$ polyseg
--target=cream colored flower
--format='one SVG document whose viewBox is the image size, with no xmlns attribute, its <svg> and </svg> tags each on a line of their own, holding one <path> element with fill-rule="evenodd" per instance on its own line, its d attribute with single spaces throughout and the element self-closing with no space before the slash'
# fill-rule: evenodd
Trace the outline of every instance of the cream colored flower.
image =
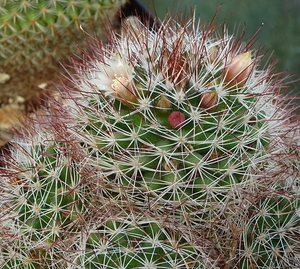
<svg viewBox="0 0 300 269">
<path fill-rule="evenodd" d="M 119 56 L 114 57 L 116 58 L 110 58 L 107 64 L 99 63 L 98 65 L 98 69 L 96 72 L 95 78 L 90 81 L 97 86 L 107 96 L 113 96 L 125 105 L 130 106 L 137 101 L 137 95 L 136 88 L 133 81 L 134 73 L 133 66 L 128 64 L 126 61 Z"/>
</svg>

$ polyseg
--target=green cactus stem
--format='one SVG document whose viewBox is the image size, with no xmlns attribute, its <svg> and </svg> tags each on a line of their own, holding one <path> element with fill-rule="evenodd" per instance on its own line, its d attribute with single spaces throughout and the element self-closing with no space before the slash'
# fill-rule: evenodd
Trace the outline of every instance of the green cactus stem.
<svg viewBox="0 0 300 269">
<path fill-rule="evenodd" d="M 107 45 L 91 37 L 89 48 L 80 60 L 74 59 L 74 73 L 70 78 L 72 84 L 63 85 L 60 94 L 35 119 L 34 136 L 25 134 L 21 141 L 15 141 L 11 156 L 11 161 L 7 160 L 2 170 L 3 178 L 1 188 L 2 226 L 0 259 L 4 268 L 95 268 L 246 268 L 292 268 L 299 258 L 299 157 L 299 117 L 294 115 L 295 106 L 290 105 L 291 98 L 280 93 L 287 84 L 281 74 L 272 73 L 272 64 L 264 70 L 259 70 L 260 55 L 247 44 L 241 44 L 225 32 L 219 34 L 211 24 L 203 30 L 193 17 L 190 21 L 183 20 L 181 25 L 171 19 L 165 22 L 157 32 L 152 32 L 135 18 L 129 18 L 123 25 L 121 34 L 111 32 Z"/>
<path fill-rule="evenodd" d="M 104 25 L 114 18 L 117 12 L 125 1 L 108 0 L 100 1 L 66 1 L 34 1 L 30 0 L 26 1 L 18 1 L 10 0 L 1 2 L 0 32 L 1 44 L 0 50 L 1 52 L 1 61 L 4 66 L 8 64 L 13 65 L 20 70 L 29 66 L 34 66 L 40 69 L 56 63 L 74 51 L 77 45 L 83 41 L 84 31 L 99 34 L 104 32 Z"/>
<path fill-rule="evenodd" d="M 92 34 L 98 35 L 104 38 L 105 28 L 109 25 L 116 26 L 117 13 L 126 0 L 91 0 L 83 1 L 73 0 L 53 1 L 43 0 L 39 1 L 31 0 L 24 1 L 18 0 L 2 0 L 0 3 L 0 72 L 7 75 L 11 78 L 1 86 L 1 96 L 0 102 L 6 104 L 8 100 L 18 94 L 27 100 L 32 99 L 43 86 L 49 88 L 50 82 L 56 80 L 55 74 L 63 71 L 59 62 L 65 62 L 76 50 L 78 46 L 84 42 L 86 32 Z"/>
</svg>

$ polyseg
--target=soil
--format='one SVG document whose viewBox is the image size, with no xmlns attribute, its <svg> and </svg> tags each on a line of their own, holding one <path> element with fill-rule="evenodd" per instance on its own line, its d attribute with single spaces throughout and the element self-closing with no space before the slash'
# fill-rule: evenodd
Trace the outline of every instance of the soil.
<svg viewBox="0 0 300 269">
<path fill-rule="evenodd" d="M 24 116 L 33 112 L 44 97 L 43 92 L 46 91 L 55 89 L 55 82 L 57 82 L 59 77 L 58 73 L 62 72 L 62 68 L 58 65 L 57 66 L 44 71 L 37 72 L 29 68 L 22 70 L 11 68 L 0 66 L 0 146 L 4 145 L 13 138 L 14 129 L 19 127 L 22 123 Z"/>
</svg>

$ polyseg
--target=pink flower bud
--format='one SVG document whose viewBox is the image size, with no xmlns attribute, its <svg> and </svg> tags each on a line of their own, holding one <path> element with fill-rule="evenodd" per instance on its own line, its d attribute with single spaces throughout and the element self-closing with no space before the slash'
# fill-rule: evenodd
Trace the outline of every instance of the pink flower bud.
<svg viewBox="0 0 300 269">
<path fill-rule="evenodd" d="M 172 127 L 176 129 L 178 129 L 183 126 L 185 119 L 185 118 L 184 114 L 178 111 L 174 111 L 172 112 L 171 112 L 168 118 L 168 122 L 171 126 Z"/>
<path fill-rule="evenodd" d="M 129 105 L 135 102 L 136 102 L 137 98 L 135 93 L 135 89 L 132 86 L 128 78 L 123 75 L 117 76 L 118 75 L 113 76 L 115 77 L 112 81 L 111 87 L 113 91 L 112 90 L 112 95 L 118 99 L 118 100 L 126 105 Z"/>
<path fill-rule="evenodd" d="M 217 107 L 218 101 L 218 95 L 216 91 L 210 91 L 202 94 L 200 103 L 200 107 L 207 109 L 209 111 L 211 111 Z"/>
<path fill-rule="evenodd" d="M 235 56 L 227 63 L 224 69 L 223 74 L 224 82 L 226 82 L 231 86 L 243 86 L 246 82 L 251 72 L 253 67 L 252 64 L 251 56 L 251 52 L 250 51 Z"/>
<path fill-rule="evenodd" d="M 209 51 L 209 61 L 212 63 L 217 59 L 218 55 L 218 50 L 216 46 L 214 46 L 210 48 Z"/>
<path fill-rule="evenodd" d="M 162 94 L 159 98 L 157 104 L 157 108 L 163 111 L 168 111 L 168 108 L 169 110 L 172 106 L 172 103 L 170 101 L 166 96 Z"/>
</svg>

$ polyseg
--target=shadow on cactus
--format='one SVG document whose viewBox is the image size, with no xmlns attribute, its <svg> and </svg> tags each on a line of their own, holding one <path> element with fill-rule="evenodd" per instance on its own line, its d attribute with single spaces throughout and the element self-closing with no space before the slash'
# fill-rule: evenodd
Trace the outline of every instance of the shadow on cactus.
<svg viewBox="0 0 300 269">
<path fill-rule="evenodd" d="M 251 43 L 239 43 L 224 31 L 219 33 L 211 22 L 204 30 L 192 17 L 191 21 L 167 19 L 157 32 L 150 31 L 134 17 L 124 23 L 120 36 L 112 32 L 106 45 L 91 38 L 89 52 L 74 60 L 75 73 L 69 77 L 74 87 L 65 86 L 43 115 L 37 117 L 36 137 L 27 136 L 17 143 L 12 153 L 13 160 L 2 169 L 4 183 L 1 188 L 2 208 L 1 260 L 3 268 L 78 268 L 287 268 L 298 265 L 299 249 L 299 118 L 293 115 L 294 108 L 290 98 L 281 94 L 287 84 L 281 74 L 272 73 L 272 64 L 261 72 L 258 67 L 261 58 L 258 52 L 250 50 Z"/>
</svg>

